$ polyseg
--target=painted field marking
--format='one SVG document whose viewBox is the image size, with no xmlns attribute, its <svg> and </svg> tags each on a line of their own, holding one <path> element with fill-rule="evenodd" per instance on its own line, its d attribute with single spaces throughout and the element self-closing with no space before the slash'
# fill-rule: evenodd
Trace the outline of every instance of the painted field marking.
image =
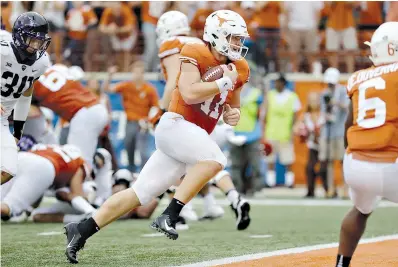
<svg viewBox="0 0 398 267">
<path fill-rule="evenodd" d="M 180 265 L 179 267 L 204 267 L 222 265 L 251 260 L 255 260 L 268 257 L 285 255 L 296 254 L 317 250 L 338 247 L 338 243 L 331 243 L 327 244 L 323 244 L 293 248 L 286 249 L 273 251 L 262 253 L 250 254 L 239 256 L 206 261 L 184 265 Z M 366 244 L 384 241 L 391 240 L 398 240 L 398 234 L 394 235 L 382 236 L 371 238 L 361 240 L 360 244 Z"/>
<path fill-rule="evenodd" d="M 140 236 L 142 237 L 160 237 L 165 235 L 161 233 L 153 233 L 151 234 L 144 234 Z"/>
<path fill-rule="evenodd" d="M 251 235 L 248 237 L 253 238 L 257 239 L 256 238 L 258 239 L 265 238 L 270 238 L 273 236 L 271 235 Z"/>
<path fill-rule="evenodd" d="M 64 233 L 62 232 L 53 231 L 51 232 L 45 232 L 39 233 L 36 235 L 43 236 L 48 236 L 57 235 L 61 235 Z"/>
</svg>

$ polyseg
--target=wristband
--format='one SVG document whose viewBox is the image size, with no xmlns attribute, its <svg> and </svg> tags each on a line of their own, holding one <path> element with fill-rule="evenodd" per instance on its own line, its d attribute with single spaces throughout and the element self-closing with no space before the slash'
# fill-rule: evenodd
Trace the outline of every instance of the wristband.
<svg viewBox="0 0 398 267">
<path fill-rule="evenodd" d="M 231 90 L 233 88 L 233 84 L 231 79 L 228 77 L 224 77 L 215 81 L 221 93 L 225 92 L 226 91 Z"/>
</svg>

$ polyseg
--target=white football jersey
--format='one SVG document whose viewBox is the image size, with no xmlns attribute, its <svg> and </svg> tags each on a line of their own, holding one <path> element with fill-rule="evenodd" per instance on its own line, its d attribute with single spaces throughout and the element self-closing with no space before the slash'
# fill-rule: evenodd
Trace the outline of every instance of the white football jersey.
<svg viewBox="0 0 398 267">
<path fill-rule="evenodd" d="M 0 30 L 0 41 L 10 41 L 14 40 L 12 38 L 12 34 L 9 32 L 5 30 Z"/>
<path fill-rule="evenodd" d="M 1 117 L 1 120 L 7 120 L 15 106 L 16 102 L 23 93 L 30 88 L 33 84 L 45 71 L 50 65 L 50 60 L 48 54 L 46 53 L 31 65 L 20 64 L 17 59 L 11 46 L 11 41 L 0 41 L 0 49 L 1 59 L 0 63 L 1 73 L 1 105 L 5 112 Z"/>
</svg>

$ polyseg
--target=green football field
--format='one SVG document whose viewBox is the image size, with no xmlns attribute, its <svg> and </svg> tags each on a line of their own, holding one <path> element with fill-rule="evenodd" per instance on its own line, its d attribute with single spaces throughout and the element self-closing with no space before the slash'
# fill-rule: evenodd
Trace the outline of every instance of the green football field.
<svg viewBox="0 0 398 267">
<path fill-rule="evenodd" d="M 224 207 L 226 213 L 223 218 L 212 221 L 190 223 L 190 230 L 180 231 L 180 236 L 178 240 L 174 241 L 168 239 L 149 228 L 150 220 L 139 220 L 119 221 L 102 230 L 87 242 L 84 250 L 79 255 L 80 266 L 175 266 L 208 260 L 277 250 L 287 248 L 337 242 L 340 224 L 341 220 L 350 207 L 350 201 L 329 201 L 325 200 L 307 201 L 300 199 L 260 199 L 253 200 L 252 207 L 252 223 L 246 231 L 239 232 L 235 230 L 233 215 L 228 206 Z M 1 223 L 1 266 L 69 266 L 64 255 L 66 240 L 63 234 L 62 224 L 35 224 L 27 222 L 22 224 Z M 366 237 L 371 237 L 394 234 L 398 234 L 398 207 L 388 204 L 376 210 L 369 221 Z M 199 198 L 195 203 L 195 207 L 200 208 L 202 204 Z M 161 212 L 165 206 L 163 204 L 156 212 Z"/>
</svg>

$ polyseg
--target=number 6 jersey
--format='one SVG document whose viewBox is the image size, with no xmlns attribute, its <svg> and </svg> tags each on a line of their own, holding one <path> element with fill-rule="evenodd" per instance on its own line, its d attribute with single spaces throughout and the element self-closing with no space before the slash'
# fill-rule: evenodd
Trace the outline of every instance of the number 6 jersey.
<svg viewBox="0 0 398 267">
<path fill-rule="evenodd" d="M 347 133 L 348 145 L 348 153 L 353 153 L 353 156 L 360 160 L 379 162 L 398 162 L 398 63 L 384 65 L 359 71 L 353 74 L 348 81 L 347 92 L 352 101 L 353 115 L 353 125 L 349 128 Z"/>
<path fill-rule="evenodd" d="M 185 103 L 179 91 L 177 81 L 177 87 L 173 92 L 172 99 L 169 107 L 169 111 L 181 114 L 184 118 L 186 120 L 197 125 L 205 130 L 210 134 L 214 129 L 222 113 L 224 104 L 229 102 L 232 96 L 232 91 L 227 91 L 221 95 L 221 93 L 202 103 L 191 105 Z M 187 43 L 182 49 L 180 53 L 180 61 L 190 63 L 196 66 L 200 72 L 201 77 L 211 68 L 221 65 L 212 54 L 209 47 L 205 44 L 191 43 Z M 250 75 L 250 70 L 247 62 L 243 57 L 242 59 L 232 62 L 236 67 L 238 73 L 238 77 L 234 87 L 234 90 L 240 89 L 248 80 Z"/>
<path fill-rule="evenodd" d="M 34 82 L 41 76 L 50 65 L 50 61 L 47 53 L 45 53 L 37 60 L 33 62 L 33 60 L 28 64 L 20 64 L 16 55 L 12 46 L 12 42 L 8 41 L 1 41 L 0 46 L 1 62 L 0 60 L 1 76 L 1 104 L 5 112 L 1 116 L 1 120 L 7 120 L 15 106 L 16 103 L 22 94 L 32 86 Z"/>
</svg>

